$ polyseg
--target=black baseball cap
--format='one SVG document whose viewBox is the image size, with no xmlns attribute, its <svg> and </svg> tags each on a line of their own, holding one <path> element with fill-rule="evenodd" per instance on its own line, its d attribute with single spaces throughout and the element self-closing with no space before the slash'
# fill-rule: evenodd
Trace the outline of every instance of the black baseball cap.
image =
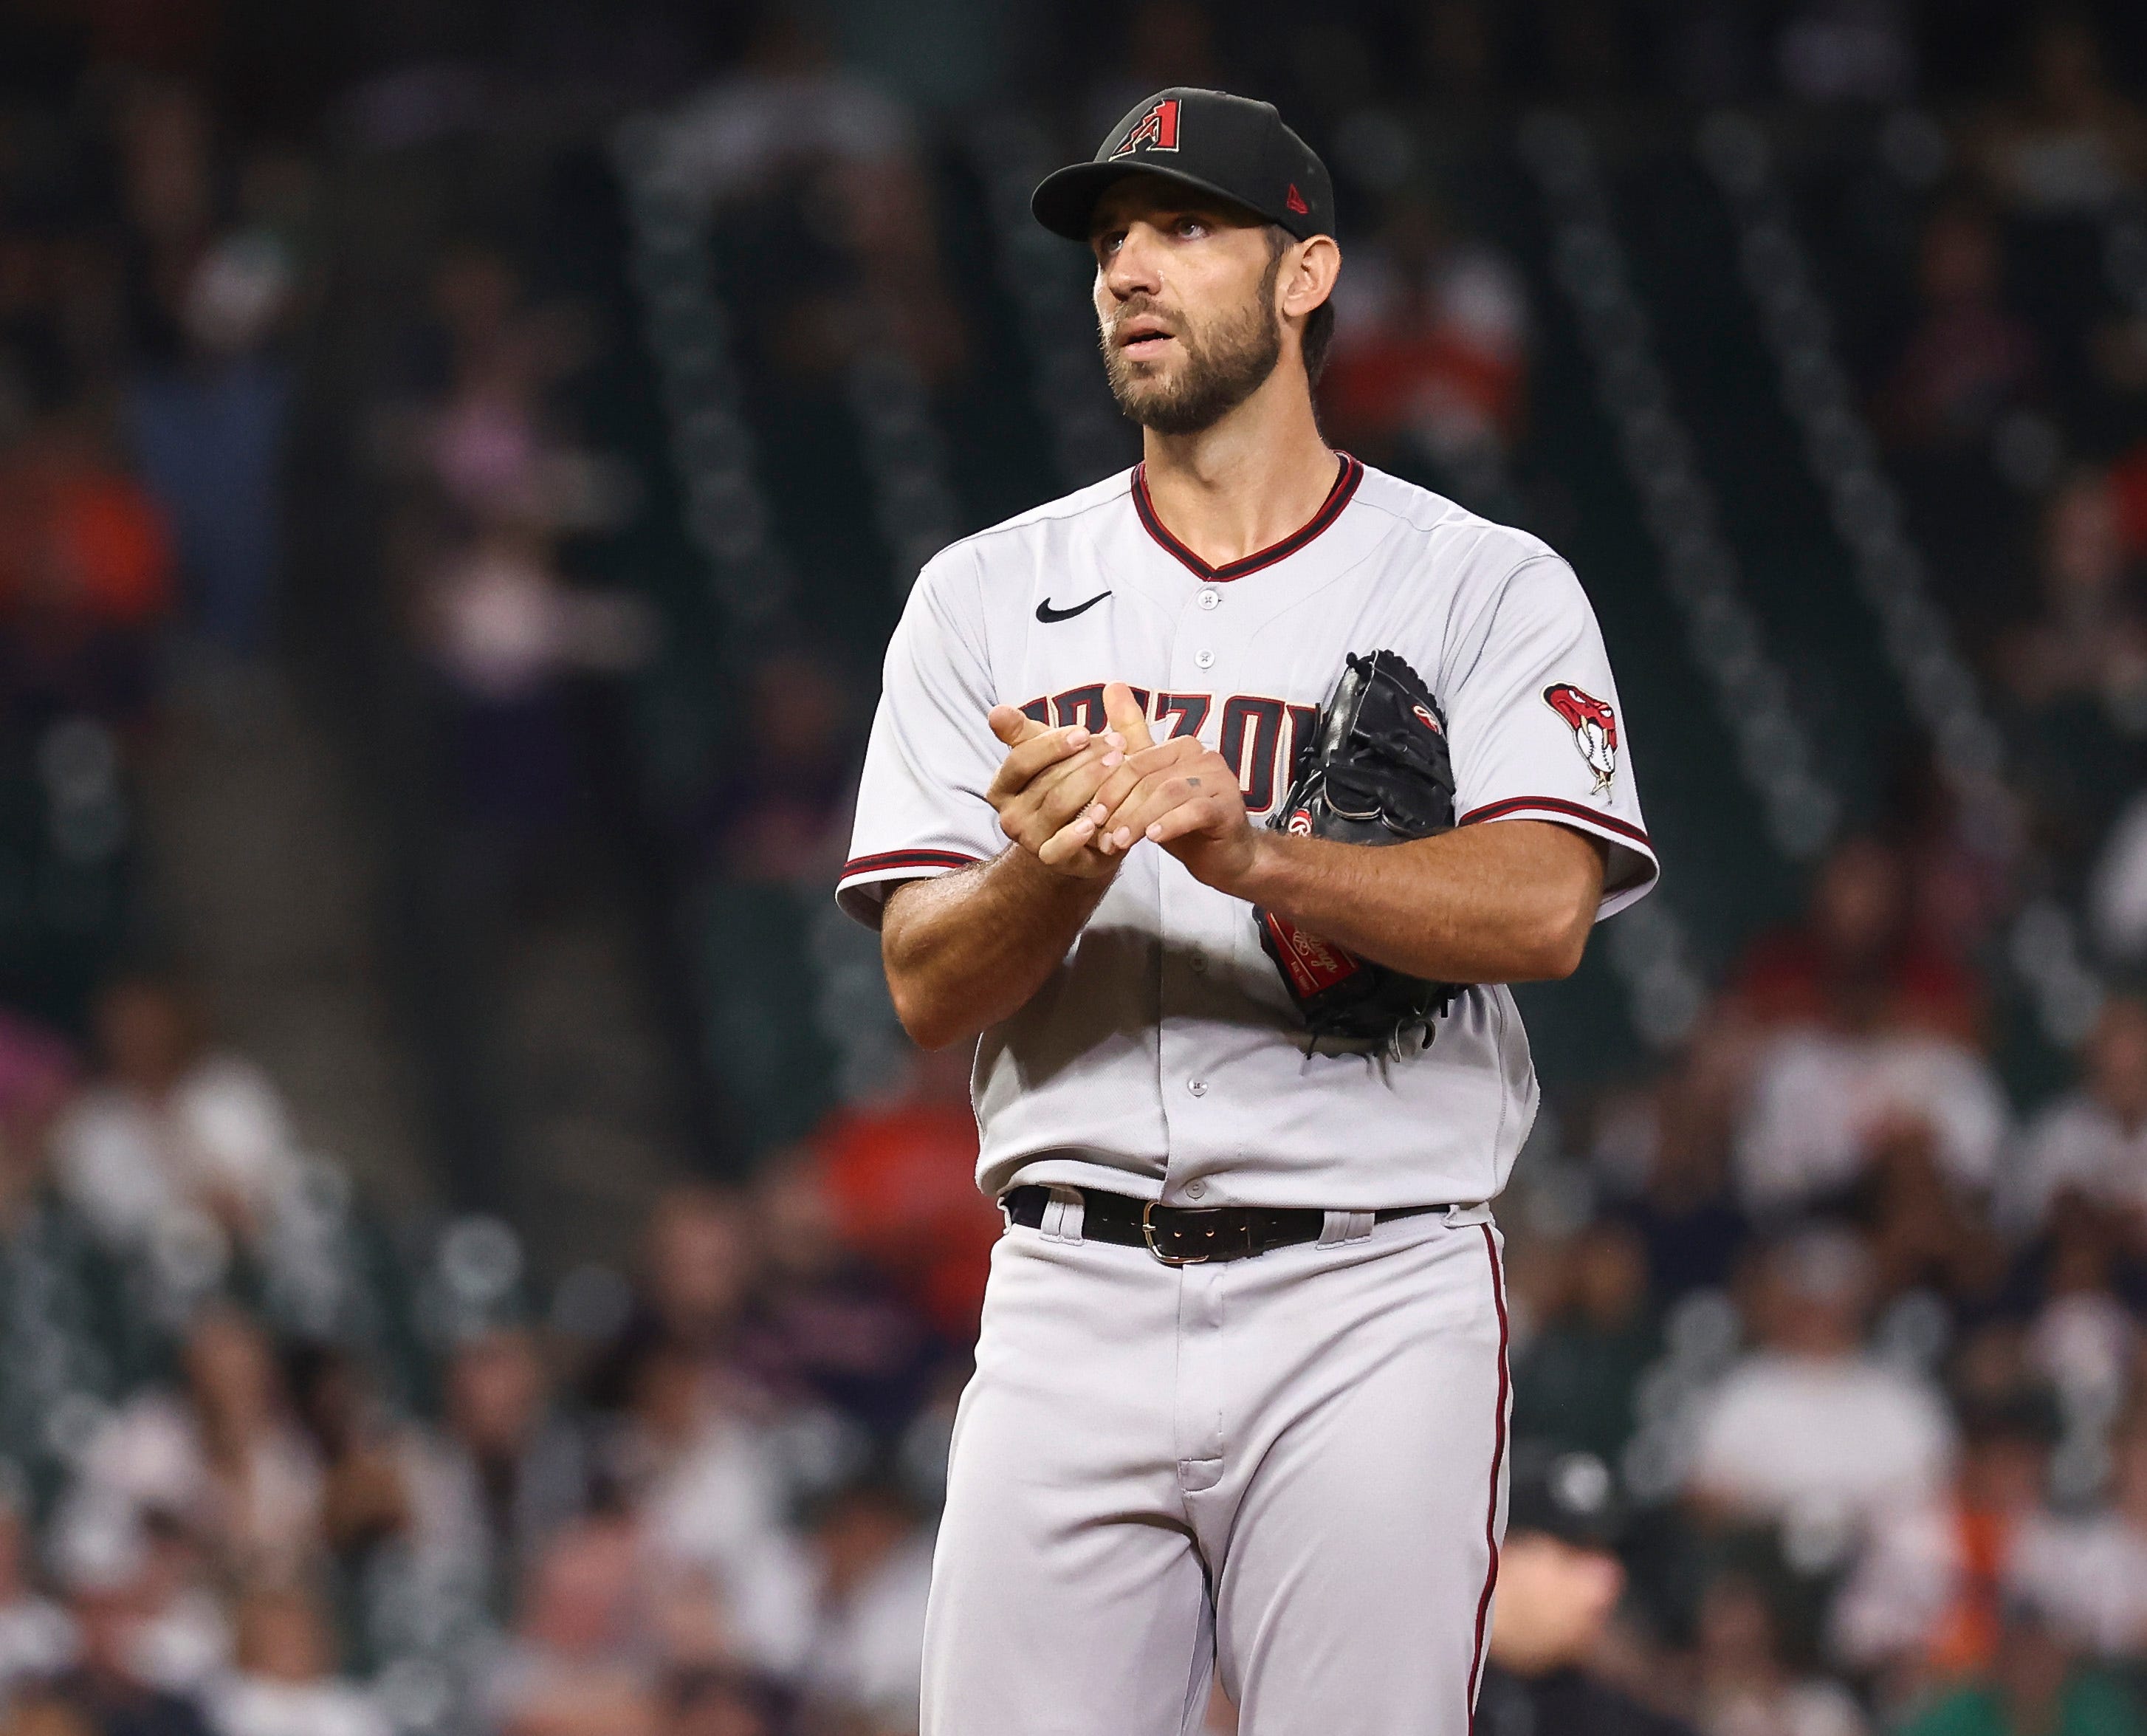
<svg viewBox="0 0 2147 1736">
<path fill-rule="evenodd" d="M 1269 104 L 1213 90 L 1174 86 L 1136 104 L 1108 136 L 1091 161 L 1066 167 L 1045 178 L 1032 196 L 1032 213 L 1044 227 L 1070 239 L 1088 242 L 1092 213 L 1106 188 L 1131 173 L 1150 173 L 1231 201 L 1302 240 L 1334 231 L 1332 180 L 1320 159 Z"/>
<path fill-rule="evenodd" d="M 1615 1473 L 1594 1453 L 1564 1450 L 1549 1442 L 1517 1442 L 1510 1465 L 1508 1535 L 1544 1533 L 1577 1548 L 1601 1549 L 1613 1547 L 1624 1524 L 1624 1508 Z"/>
</svg>

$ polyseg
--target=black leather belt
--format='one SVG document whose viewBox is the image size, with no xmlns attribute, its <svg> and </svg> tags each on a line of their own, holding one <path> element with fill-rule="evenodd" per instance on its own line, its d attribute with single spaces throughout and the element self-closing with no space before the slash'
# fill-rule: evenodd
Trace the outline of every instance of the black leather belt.
<svg viewBox="0 0 2147 1736">
<path fill-rule="evenodd" d="M 1082 1238 L 1145 1248 L 1164 1263 L 1174 1266 L 1249 1258 L 1277 1248 L 1316 1241 L 1324 1231 L 1325 1214 L 1321 1209 L 1235 1207 L 1199 1208 L 1169 1206 L 1119 1194 L 1083 1188 Z M 1001 1197 L 1012 1223 L 1040 1229 L 1051 1191 L 1043 1185 L 1023 1185 Z M 1381 1223 L 1449 1210 L 1448 1204 L 1426 1205 L 1376 1211 L 1374 1219 Z"/>
</svg>

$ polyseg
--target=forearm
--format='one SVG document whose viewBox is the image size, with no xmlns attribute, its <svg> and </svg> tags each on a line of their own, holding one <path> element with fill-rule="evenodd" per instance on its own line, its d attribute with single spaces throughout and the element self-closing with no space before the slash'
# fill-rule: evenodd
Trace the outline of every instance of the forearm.
<svg viewBox="0 0 2147 1736">
<path fill-rule="evenodd" d="M 1602 846 L 1564 826 L 1515 819 L 1464 828 L 1429 838 L 1375 848 L 1259 830 L 1249 868 L 1230 891 L 1288 918 L 1304 929 L 1390 968 L 1434 980 L 1459 983 L 1506 983 L 1564 977 L 1578 966 L 1600 894 L 1604 857 Z"/>
<path fill-rule="evenodd" d="M 898 1015 L 913 1040 L 928 1050 L 972 1038 L 1025 1006 L 1062 960 L 1111 883 L 1108 878 L 1075 878 L 1056 872 L 1018 846 L 1010 846 L 992 861 L 935 878 L 904 883 L 890 895 L 882 928 L 883 958 Z"/>
</svg>

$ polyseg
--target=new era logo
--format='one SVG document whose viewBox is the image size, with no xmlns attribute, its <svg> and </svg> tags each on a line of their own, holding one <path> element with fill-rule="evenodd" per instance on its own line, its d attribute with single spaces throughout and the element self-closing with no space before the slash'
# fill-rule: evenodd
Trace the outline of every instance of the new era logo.
<svg viewBox="0 0 2147 1736">
<path fill-rule="evenodd" d="M 1167 98 L 1154 103 L 1132 128 L 1124 140 L 1111 153 L 1114 159 L 1130 153 L 1141 148 L 1154 151 L 1176 151 L 1178 148 L 1179 99 Z"/>
<path fill-rule="evenodd" d="M 1285 203 L 1288 209 L 1296 214 L 1309 215 L 1309 205 L 1295 184 L 1292 183 L 1289 187 Z"/>
</svg>

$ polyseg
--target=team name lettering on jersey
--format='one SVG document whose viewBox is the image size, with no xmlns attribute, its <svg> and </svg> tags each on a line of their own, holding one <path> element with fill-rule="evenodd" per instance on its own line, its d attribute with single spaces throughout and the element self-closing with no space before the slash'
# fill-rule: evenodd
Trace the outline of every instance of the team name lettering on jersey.
<svg viewBox="0 0 2147 1736">
<path fill-rule="evenodd" d="M 1203 693 L 1154 693 L 1136 687 L 1132 690 L 1159 739 L 1191 735 L 1208 739 L 1237 772 L 1249 813 L 1261 814 L 1270 809 L 1289 781 L 1288 771 L 1318 725 L 1318 708 L 1259 695 L 1231 695 L 1222 699 L 1217 728 L 1211 738 L 1202 732 L 1214 708 L 1214 696 Z M 1104 683 L 1098 682 L 1032 699 L 1018 708 L 1034 721 L 1058 728 L 1081 727 L 1099 733 L 1108 727 L 1103 694 Z"/>
</svg>

